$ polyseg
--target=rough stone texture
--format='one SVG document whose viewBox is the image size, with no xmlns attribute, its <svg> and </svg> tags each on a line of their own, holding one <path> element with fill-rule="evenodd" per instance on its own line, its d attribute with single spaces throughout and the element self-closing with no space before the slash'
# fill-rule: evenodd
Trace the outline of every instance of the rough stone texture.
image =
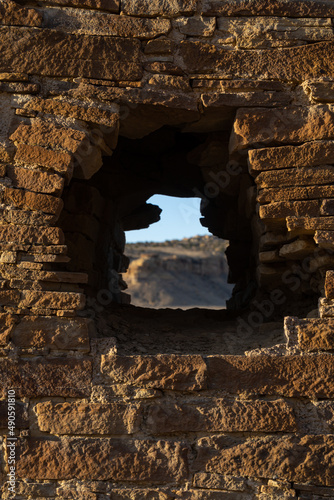
<svg viewBox="0 0 334 500">
<path fill-rule="evenodd" d="M 132 481 L 159 483 L 162 476 L 166 482 L 177 483 L 186 478 L 188 474 L 187 456 L 188 452 L 187 447 L 176 442 L 147 440 L 137 441 L 124 441 L 120 439 L 111 439 L 77 438 L 57 440 L 50 440 L 29 438 L 19 442 L 18 451 L 17 472 L 18 477 L 29 477 L 33 479 L 70 479 L 76 476 L 78 479 L 95 480 Z"/>
<path fill-rule="evenodd" d="M 232 16 L 247 15 L 256 16 L 260 15 L 273 16 L 302 17 L 333 17 L 334 13 L 334 8 L 331 0 L 295 0 L 291 1 L 283 0 L 226 0 L 222 2 L 221 0 L 208 0 L 204 2 L 203 11 L 207 14 L 218 14 L 224 16 Z"/>
<path fill-rule="evenodd" d="M 196 8 L 196 0 L 122 0 L 122 12 L 128 15 L 143 16 L 176 16 L 182 14 L 193 14 Z"/>
<path fill-rule="evenodd" d="M 334 366 L 334 357 L 328 354 L 309 356 L 270 356 L 266 355 L 249 357 L 235 356 L 208 357 L 208 388 L 231 393 L 244 393 L 262 395 L 280 395 L 290 397 L 306 396 L 310 397 L 315 396 L 324 398 L 333 397 L 334 390 L 331 386 L 331 379 Z M 299 377 L 302 372 L 304 377 Z"/>
<path fill-rule="evenodd" d="M 25 73 L 32 73 L 49 76 L 99 78 L 106 78 L 112 80 L 139 80 L 142 75 L 141 65 L 137 62 L 139 58 L 139 48 L 140 42 L 136 40 L 107 38 L 97 36 L 66 34 L 51 30 L 37 31 L 26 29 L 22 32 L 19 28 L 6 27 L 1 29 L 0 49 L 2 54 L 0 66 L 0 71 L 7 72 L 17 71 Z M 20 40 L 20 52 L 13 55 L 11 47 Z M 73 58 L 73 54 L 77 54 L 78 47 L 80 47 L 80 57 Z"/>
<path fill-rule="evenodd" d="M 269 53 L 266 49 L 250 51 L 241 49 L 237 51 L 227 50 L 208 43 L 185 41 L 180 44 L 178 55 L 183 68 L 192 74 L 218 73 L 223 78 L 249 78 L 270 79 L 296 82 L 319 77 L 325 73 L 332 78 L 334 67 L 330 55 L 333 49 L 333 42 L 321 42 L 299 47 L 272 49 Z"/>
<path fill-rule="evenodd" d="M 292 408 L 284 402 L 245 402 L 222 400 L 215 400 L 206 404 L 166 404 L 150 406 L 147 421 L 147 428 L 154 434 L 162 434 L 188 431 L 189 432 L 274 432 L 281 431 L 292 432 L 296 430 L 296 423 Z"/>
<path fill-rule="evenodd" d="M 204 389 L 206 386 L 206 365 L 201 356 L 183 356 L 169 355 L 147 356 L 111 356 L 103 355 L 101 359 L 101 372 L 115 383 L 126 382 L 140 387 L 157 388 L 183 391 Z"/>
<path fill-rule="evenodd" d="M 36 27 L 40 27 L 42 24 L 43 17 L 37 10 L 23 7 L 16 2 L 11 0 L 3 0 L 0 6 L 0 24 L 4 25 L 31 26 Z"/>
<path fill-rule="evenodd" d="M 271 438 L 247 440 L 243 443 L 233 442 L 233 439 L 224 437 L 218 438 L 204 438 L 199 441 L 198 455 L 193 466 L 195 471 L 202 470 L 241 476 L 247 475 L 252 476 L 259 476 L 265 478 L 277 478 L 290 481 L 309 482 L 322 485 L 333 486 L 333 465 L 331 457 L 333 444 L 333 436 L 321 436 L 314 436 Z"/>
<path fill-rule="evenodd" d="M 122 404 L 116 403 L 112 404 L 62 403 L 54 404 L 48 402 L 36 404 L 35 411 L 37 416 L 39 429 L 44 432 L 58 435 L 67 434 L 104 434 L 117 435 L 132 434 L 140 429 L 141 414 L 139 406 L 126 403 Z"/>
<path fill-rule="evenodd" d="M 82 352 L 87 352 L 90 350 L 89 339 L 90 328 L 94 332 L 94 325 L 92 321 L 78 318 L 74 320 L 65 319 L 43 318 L 36 316 L 28 316 L 22 318 L 20 322 L 14 329 L 11 336 L 12 340 L 16 346 L 25 348 L 34 347 L 41 348 L 46 347 L 52 350 L 74 349 L 78 349 Z"/>
<path fill-rule="evenodd" d="M 17 319 L 13 316 L 5 313 L 1 313 L 0 316 L 0 346 L 5 346 L 8 342 L 11 334 L 15 326 Z"/>
<path fill-rule="evenodd" d="M 16 361 L 8 359 L 1 359 L 0 363 L 1 397 L 5 397 L 7 389 L 15 389 L 17 397 L 44 397 L 51 396 L 74 397 L 87 397 L 90 391 L 91 375 L 91 362 L 87 360 L 77 360 L 73 358 L 63 359 L 39 357 L 31 360 L 20 360 Z"/>
<path fill-rule="evenodd" d="M 334 272 L 332 271 L 328 271 L 326 274 L 325 288 L 326 298 L 329 299 L 333 299 L 334 297 Z"/>
<path fill-rule="evenodd" d="M 230 145 L 231 151 L 270 144 L 274 145 L 281 144 L 306 142 L 318 139 L 332 139 L 334 136 L 334 110 L 332 105 L 326 106 L 298 107 L 284 108 L 275 110 L 261 109 L 261 108 L 249 110 L 238 110 Z"/>
</svg>

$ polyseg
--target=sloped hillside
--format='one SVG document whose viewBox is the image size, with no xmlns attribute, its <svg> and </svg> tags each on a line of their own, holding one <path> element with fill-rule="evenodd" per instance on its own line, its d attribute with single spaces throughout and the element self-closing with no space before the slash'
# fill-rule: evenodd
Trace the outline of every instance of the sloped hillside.
<svg viewBox="0 0 334 500">
<path fill-rule="evenodd" d="M 163 308 L 180 308 L 185 309 L 193 307 L 218 308 L 224 308 L 226 300 L 230 297 L 233 286 L 227 284 L 228 268 L 224 252 L 226 247 L 226 242 L 212 236 L 197 236 L 188 239 L 168 241 L 161 243 L 139 243 L 127 245 L 126 252 L 130 260 L 129 271 L 123 276 L 129 287 L 128 292 L 132 297 L 132 303 L 140 307 Z"/>
</svg>

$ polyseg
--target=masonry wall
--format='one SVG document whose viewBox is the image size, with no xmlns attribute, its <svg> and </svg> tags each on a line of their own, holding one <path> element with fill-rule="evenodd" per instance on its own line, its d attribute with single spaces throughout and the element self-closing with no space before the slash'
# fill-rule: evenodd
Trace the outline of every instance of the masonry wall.
<svg viewBox="0 0 334 500">
<path fill-rule="evenodd" d="M 334 121 L 333 4 L 330 0 L 222 1 L 56 0 L 33 2 L 7 0 L 0 3 L 0 194 L 1 198 L 0 251 L 0 369 L 1 391 L 0 410 L 2 498 L 9 498 L 10 436 L 8 432 L 8 390 L 15 391 L 16 405 L 15 498 L 142 499 L 207 499 L 334 498 L 333 430 L 334 412 L 333 376 L 334 266 Z M 204 149 L 196 152 L 194 163 L 202 174 L 204 191 L 213 179 L 217 192 L 203 209 L 203 221 L 213 234 L 230 240 L 229 262 L 233 271 L 242 260 L 244 272 L 232 279 L 237 285 L 235 304 L 243 305 L 251 283 L 257 283 L 257 298 L 279 307 L 283 298 L 292 305 L 290 316 L 285 318 L 286 343 L 236 356 L 220 352 L 213 354 L 121 355 L 103 320 L 110 303 L 125 307 L 129 301 L 121 275 L 126 269 L 124 228 L 151 224 L 157 217 L 157 207 L 146 205 L 140 167 L 126 184 L 119 182 L 118 137 L 139 140 L 164 127 L 175 127 L 183 134 L 209 134 Z M 318 312 L 298 320 L 299 304 L 308 312 L 308 297 L 319 301 Z M 234 181 L 221 185 L 227 175 Z"/>
</svg>

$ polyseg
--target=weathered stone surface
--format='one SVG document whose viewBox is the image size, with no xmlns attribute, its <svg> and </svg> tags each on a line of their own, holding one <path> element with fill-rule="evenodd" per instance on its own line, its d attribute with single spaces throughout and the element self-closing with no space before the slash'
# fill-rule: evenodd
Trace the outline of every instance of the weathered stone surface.
<svg viewBox="0 0 334 500">
<path fill-rule="evenodd" d="M 39 30 L 25 29 L 23 32 L 20 28 L 10 27 L 1 28 L 0 48 L 2 55 L 0 66 L 0 71 L 5 72 L 13 71 L 48 76 L 99 78 L 113 80 L 138 80 L 143 76 L 140 61 L 140 41 L 127 39 L 84 35 L 66 34 L 52 30 Z M 12 47 L 20 41 L 20 50 L 13 54 Z"/>
<path fill-rule="evenodd" d="M 175 404 L 167 403 L 149 406 L 146 424 L 150 433 L 157 434 L 180 432 L 290 432 L 296 431 L 296 423 L 292 408 L 283 401 L 275 402 L 253 401 L 233 401 L 216 399 L 205 404 L 184 402 Z"/>
<path fill-rule="evenodd" d="M 329 299 L 324 298 L 320 298 L 319 301 L 319 314 L 320 318 L 333 318 L 334 316 L 334 301 Z"/>
<path fill-rule="evenodd" d="M 280 438 L 263 438 L 248 440 L 239 444 L 228 437 L 204 438 L 199 441 L 198 455 L 193 466 L 194 470 L 203 470 L 239 476 L 246 476 L 268 478 L 277 478 L 290 481 L 310 482 L 316 484 L 330 486 L 334 485 L 334 474 L 331 450 L 334 444 L 333 436 L 314 435 L 316 436 L 291 437 L 287 436 Z"/>
<path fill-rule="evenodd" d="M 139 405 L 123 403 L 112 403 L 108 404 L 90 403 L 62 403 L 54 404 L 50 402 L 45 403 L 38 403 L 35 408 L 35 412 L 37 416 L 39 429 L 44 432 L 60 435 L 65 434 L 83 434 L 91 435 L 104 434 L 117 435 L 132 434 L 139 430 L 142 417 Z"/>
<path fill-rule="evenodd" d="M 15 317 L 5 313 L 0 313 L 0 346 L 5 346 L 8 342 L 17 320 Z"/>
<path fill-rule="evenodd" d="M 261 172 L 256 178 L 256 183 L 259 188 L 269 188 L 287 186 L 307 186 L 327 184 L 334 178 L 334 166 L 318 166 L 320 167 L 276 170 Z M 297 202 L 301 204 L 306 202 Z"/>
<path fill-rule="evenodd" d="M 328 319 L 303 319 L 297 320 L 294 321 L 294 327 L 298 336 L 298 341 L 301 349 L 311 352 L 316 351 L 329 351 L 334 350 L 334 320 Z"/>
<path fill-rule="evenodd" d="M 41 2 L 45 2 L 48 4 L 53 3 L 51 4 L 57 5 L 74 7 L 87 8 L 101 10 L 118 13 L 120 8 L 120 0 L 50 0 L 40 0 Z"/>
<path fill-rule="evenodd" d="M 46 99 L 35 97 L 27 102 L 24 109 L 32 110 L 44 113 L 74 118 L 90 123 L 104 125 L 118 132 L 118 124 L 119 118 L 118 111 L 119 109 L 117 105 L 109 103 L 108 109 L 103 109 L 97 105 L 93 106 L 89 106 L 86 102 L 76 103 L 65 101 L 67 100 Z"/>
<path fill-rule="evenodd" d="M 101 372 L 116 383 L 129 383 L 136 386 L 142 387 L 166 389 L 184 391 L 200 390 L 206 388 L 206 365 L 201 356 L 193 355 L 182 356 L 174 355 L 140 356 L 131 356 L 103 355 L 101 361 Z"/>
<path fill-rule="evenodd" d="M 256 108 L 248 110 L 241 109 L 237 111 L 236 117 L 230 143 L 230 148 L 231 152 L 253 146 L 258 147 L 270 144 L 275 145 L 279 144 L 296 143 L 312 141 L 319 139 L 332 139 L 334 136 L 334 107 L 331 105 L 303 107 L 286 107 L 273 110 L 264 108 Z"/>
<path fill-rule="evenodd" d="M 208 108 L 233 107 L 238 107 L 269 106 L 267 107 L 285 106 L 292 102 L 292 98 L 291 94 L 284 92 L 267 92 L 240 92 L 232 94 L 233 93 L 217 93 L 203 94 L 201 98 L 204 106 Z"/>
<path fill-rule="evenodd" d="M 71 178 L 73 170 L 73 158 L 67 153 L 51 151 L 38 146 L 34 146 L 22 144 L 18 144 L 17 151 L 15 157 L 15 161 L 19 164 L 35 166 L 40 166 L 49 168 L 54 171 L 64 174 L 67 178 Z"/>
<path fill-rule="evenodd" d="M 170 500 L 170 494 L 164 491 L 153 489 L 146 489 L 131 487 L 133 488 L 123 488 L 121 489 L 113 488 L 109 491 L 110 499 L 115 500 L 127 500 L 131 497 L 131 500 L 143 500 L 147 499 L 154 500 Z"/>
<path fill-rule="evenodd" d="M 187 17 L 178 17 L 173 23 L 173 27 L 177 28 L 181 33 L 190 36 L 200 36 L 207 37 L 212 36 L 215 30 L 216 24 L 216 18 L 207 18 L 199 17 L 201 18 Z"/>
<path fill-rule="evenodd" d="M 282 246 L 279 251 L 279 256 L 284 258 L 288 260 L 291 259 L 291 260 L 298 259 L 302 259 L 313 253 L 316 249 L 315 243 L 311 240 L 305 239 L 300 238 L 290 243 L 288 243 Z"/>
<path fill-rule="evenodd" d="M 251 500 L 251 497 L 249 495 L 245 495 L 238 493 L 231 492 L 199 490 L 195 490 L 189 489 L 191 490 L 185 490 L 175 491 L 174 494 L 176 496 L 172 497 L 176 500 Z"/>
<path fill-rule="evenodd" d="M 301 217 L 287 217 L 286 221 L 288 230 L 293 231 L 299 232 L 302 234 L 313 234 L 313 232 L 317 230 L 330 231 L 334 231 L 334 217 L 321 217 L 317 218 Z"/>
<path fill-rule="evenodd" d="M 223 78 L 244 78 L 248 79 L 255 78 L 271 79 L 285 81 L 302 81 L 313 78 L 320 78 L 323 73 L 333 78 L 334 70 L 334 65 L 330 55 L 333 49 L 333 42 L 323 42 L 291 48 L 281 48 L 269 50 L 230 50 L 218 47 L 212 44 L 194 41 L 182 41 L 177 54 L 182 66 L 187 72 L 195 74 L 217 73 Z"/>
<path fill-rule="evenodd" d="M 334 141 L 313 141 L 297 146 L 285 146 L 250 150 L 248 154 L 251 173 L 257 173 L 257 171 L 262 171 L 276 169 L 282 169 L 294 167 L 310 167 L 334 163 Z"/>
<path fill-rule="evenodd" d="M 315 200 L 313 201 L 306 201 L 276 202 L 264 205 L 260 207 L 259 211 L 259 215 L 261 219 L 279 219 L 284 218 L 288 216 L 308 216 L 315 217 L 320 216 L 320 202 Z"/>
<path fill-rule="evenodd" d="M 329 271 L 326 273 L 325 288 L 326 298 L 329 299 L 334 299 L 334 271 Z"/>
<path fill-rule="evenodd" d="M 154 54 L 172 54 L 175 47 L 175 42 L 171 41 L 173 40 L 159 38 L 159 39 L 152 40 L 148 41 L 146 45 L 144 50 L 145 54 L 149 55 Z"/>
<path fill-rule="evenodd" d="M 313 83 L 307 82 L 305 85 L 306 92 L 310 93 L 311 97 L 316 101 L 323 102 L 328 102 L 326 103 L 334 102 L 334 84 L 331 82 L 323 82 Z"/>
<path fill-rule="evenodd" d="M 20 300 L 21 296 L 20 292 L 16 290 L 0 290 L 0 305 L 3 306 L 14 306 L 18 304 Z"/>
<path fill-rule="evenodd" d="M 27 360 L 20 359 L 16 361 L 8 359 L 1 359 L 0 363 L 1 397 L 5 397 L 8 389 L 15 389 L 16 397 L 44 397 L 51 396 L 74 397 L 87 397 L 90 393 L 90 386 L 92 374 L 91 360 L 80 360 L 72 358 L 63 359 L 57 358 L 39 358 L 41 357 Z"/>
<path fill-rule="evenodd" d="M 11 0 L 2 0 L 0 7 L 0 25 L 10 25 L 39 27 L 42 25 L 43 17 L 41 13 L 34 9 L 28 8 L 21 6 L 16 2 Z"/>
<path fill-rule="evenodd" d="M 15 427 L 18 429 L 25 429 L 29 427 L 28 405 L 17 401 L 15 403 Z M 8 429 L 8 399 L 0 401 L 0 428 Z"/>
<path fill-rule="evenodd" d="M 20 323 L 16 326 L 12 334 L 12 340 L 16 346 L 27 348 L 33 347 L 40 348 L 45 347 L 51 349 L 80 349 L 80 351 L 87 352 L 90 350 L 89 341 L 90 328 L 92 332 L 94 327 L 93 321 L 82 318 L 70 319 L 60 319 L 32 316 L 28 316 L 21 319 Z"/>
<path fill-rule="evenodd" d="M 270 356 L 266 355 L 249 357 L 235 356 L 208 357 L 208 388 L 222 391 L 232 394 L 246 392 L 250 394 L 269 395 L 283 395 L 287 397 L 306 397 L 315 396 L 327 398 L 334 394 L 334 387 L 331 380 L 334 369 L 334 357 L 328 353 L 303 357 L 297 356 Z"/>
<path fill-rule="evenodd" d="M 320 200 L 324 198 L 334 198 L 334 185 L 325 186 L 327 185 L 320 185 L 322 186 L 290 187 L 282 189 L 278 187 L 272 189 L 270 188 L 260 189 L 257 195 L 257 201 L 262 204 L 262 203 L 266 203 L 282 201 L 303 200 L 309 200 L 316 199 Z"/>
<path fill-rule="evenodd" d="M 334 231 L 315 231 L 314 240 L 320 248 L 331 249 L 333 248 L 334 244 Z"/>
<path fill-rule="evenodd" d="M 79 293 L 61 292 L 37 292 L 25 290 L 22 293 L 22 299 L 21 297 L 20 307 L 26 308 L 27 307 L 54 309 L 69 309 L 82 310 L 85 305 L 85 296 Z"/>
<path fill-rule="evenodd" d="M 331 0 L 295 0 L 291 1 L 283 0 L 226 0 L 207 0 L 203 5 L 202 9 L 204 13 L 226 16 L 236 16 L 245 15 L 256 16 L 260 15 L 273 16 L 300 17 L 334 17 L 334 7 Z"/>
<path fill-rule="evenodd" d="M 63 207 L 63 200 L 54 196 L 46 194 L 39 194 L 21 189 L 4 188 L 0 196 L 5 204 L 19 208 L 43 212 L 52 214 L 59 215 Z"/>
<path fill-rule="evenodd" d="M 193 485 L 197 488 L 212 489 L 221 489 L 231 491 L 245 491 L 249 490 L 251 486 L 246 478 L 239 477 L 233 476 L 223 475 L 212 473 L 196 473 L 194 476 L 194 481 Z"/>
<path fill-rule="evenodd" d="M 295 19 L 291 18 L 267 17 L 255 16 L 257 17 L 222 18 L 218 18 L 217 23 L 217 28 L 222 35 L 223 40 L 239 48 L 257 49 L 279 47 L 286 47 L 295 45 L 299 45 L 303 43 L 330 40 L 334 38 L 334 33 L 330 19 L 311 19 L 303 18 Z"/>
<path fill-rule="evenodd" d="M 60 245 L 64 243 L 64 236 L 61 229 L 54 227 L 39 227 L 7 225 L 8 226 L 0 225 L 0 238 L 2 242 L 21 243 L 35 243 L 45 245 Z"/>
<path fill-rule="evenodd" d="M 167 482 L 177 483 L 188 476 L 187 465 L 187 458 L 188 450 L 185 445 L 170 441 L 161 441 L 145 440 L 127 441 L 119 439 L 111 439 L 77 438 L 57 440 L 50 440 L 29 438 L 18 443 L 17 477 L 28 477 L 34 479 L 57 479 L 62 480 L 76 478 L 80 480 L 97 480 L 128 481 L 160 483 L 162 478 Z"/>
<path fill-rule="evenodd" d="M 48 483 L 18 482 L 16 485 L 16 491 L 18 495 L 29 498 L 29 496 L 41 497 L 44 499 L 56 496 L 56 484 L 52 482 Z"/>
<path fill-rule="evenodd" d="M 128 15 L 141 16 L 176 16 L 182 14 L 191 14 L 195 12 L 196 6 L 196 0 L 123 0 L 121 8 L 122 12 Z"/>
<path fill-rule="evenodd" d="M 69 33 L 78 33 L 88 35 L 111 36 L 133 38 L 148 39 L 163 35 L 167 35 L 171 28 L 171 22 L 167 19 L 144 19 L 100 13 L 95 11 L 73 10 L 70 13 L 61 9 L 52 9 L 48 16 L 47 21 L 44 23 L 47 28 L 60 30 Z"/>
<path fill-rule="evenodd" d="M 64 187 L 64 179 L 56 174 L 32 170 L 19 167 L 7 166 L 7 176 L 11 179 L 13 187 L 21 188 L 32 191 L 37 192 L 56 195 L 61 195 Z M 22 157 L 18 151 L 17 161 L 22 161 Z"/>
</svg>

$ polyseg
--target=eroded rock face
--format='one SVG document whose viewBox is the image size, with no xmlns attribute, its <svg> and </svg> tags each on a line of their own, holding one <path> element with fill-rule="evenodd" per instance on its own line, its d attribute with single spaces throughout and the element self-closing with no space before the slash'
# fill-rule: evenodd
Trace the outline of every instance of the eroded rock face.
<svg viewBox="0 0 334 500">
<path fill-rule="evenodd" d="M 58 0 L 30 2 L 6 0 L 0 3 L 0 387 L 0 459 L 1 499 L 13 497 L 9 489 L 11 440 L 8 412 L 16 410 L 16 493 L 19 498 L 149 499 L 207 499 L 334 498 L 333 455 L 334 181 L 333 1 L 329 0 L 202 0 Z M 159 220 L 161 209 L 146 202 L 154 194 L 201 198 L 202 223 L 217 237 L 228 240 L 229 281 L 237 286 L 228 305 L 233 311 L 168 311 L 169 322 L 162 315 L 131 307 L 122 274 L 128 269 L 124 230 L 141 229 Z M 165 265 L 180 278 L 180 268 L 170 261 Z"/>
</svg>

